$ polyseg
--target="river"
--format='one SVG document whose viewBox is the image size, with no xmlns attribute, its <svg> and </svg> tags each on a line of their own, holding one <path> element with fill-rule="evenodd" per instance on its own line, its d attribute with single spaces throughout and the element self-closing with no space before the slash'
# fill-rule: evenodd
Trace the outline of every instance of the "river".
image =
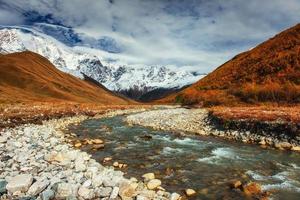
<svg viewBox="0 0 300 200">
<path fill-rule="evenodd" d="M 254 181 L 261 184 L 263 190 L 271 192 L 272 199 L 283 199 L 296 200 L 300 199 L 300 154 L 295 152 L 275 150 L 273 149 L 263 149 L 255 145 L 250 145 L 232 142 L 208 136 L 199 136 L 193 135 L 186 137 L 182 137 L 178 134 L 162 131 L 158 131 L 139 126 L 128 126 L 121 115 L 116 117 L 101 119 L 91 119 L 84 121 L 78 125 L 73 125 L 69 127 L 69 131 L 76 134 L 78 138 L 99 138 L 105 140 L 105 148 L 101 150 L 95 151 L 87 147 L 81 148 L 93 156 L 94 159 L 101 161 L 106 157 L 112 157 L 114 161 L 128 164 L 128 168 L 122 169 L 128 178 L 132 176 L 139 178 L 144 174 L 148 172 L 154 172 L 157 178 L 161 179 L 163 184 L 162 186 L 171 192 L 181 192 L 187 188 L 192 188 L 198 192 L 194 199 L 244 199 L 243 194 L 237 190 L 233 190 L 228 186 L 230 181 L 237 180 L 244 182 Z"/>
</svg>

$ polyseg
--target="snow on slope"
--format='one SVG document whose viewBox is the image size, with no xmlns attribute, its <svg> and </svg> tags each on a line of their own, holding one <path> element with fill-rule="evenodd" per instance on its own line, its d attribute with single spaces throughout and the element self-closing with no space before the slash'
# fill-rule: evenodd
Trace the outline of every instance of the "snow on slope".
<svg viewBox="0 0 300 200">
<path fill-rule="evenodd" d="M 83 79 L 81 72 L 101 83 L 109 89 L 116 91 L 128 90 L 133 88 L 141 90 L 145 90 L 149 91 L 158 88 L 179 88 L 192 83 L 200 79 L 203 75 L 196 74 L 183 70 L 168 66 L 143 66 L 139 65 L 133 66 L 123 65 L 125 64 L 117 65 L 107 62 L 104 66 L 100 60 L 104 60 L 104 56 L 106 56 L 105 60 L 107 60 L 107 55 L 108 53 L 98 49 L 92 49 L 88 47 L 78 46 L 70 47 L 50 36 L 36 30 L 26 27 L 3 27 L 0 31 L 0 53 L 7 53 L 18 52 L 28 50 L 41 54 L 52 62 L 58 69 L 76 76 Z"/>
</svg>

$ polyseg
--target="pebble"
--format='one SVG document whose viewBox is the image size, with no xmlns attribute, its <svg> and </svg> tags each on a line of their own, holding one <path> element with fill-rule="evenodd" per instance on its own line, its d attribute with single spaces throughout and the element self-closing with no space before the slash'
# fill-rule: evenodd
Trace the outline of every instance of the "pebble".
<svg viewBox="0 0 300 200">
<path fill-rule="evenodd" d="M 55 194 L 53 190 L 48 189 L 44 191 L 40 194 L 40 198 L 43 200 L 49 200 L 54 198 Z"/>
<path fill-rule="evenodd" d="M 32 184 L 27 193 L 31 196 L 35 196 L 43 191 L 50 183 L 47 179 L 45 180 L 39 180 Z"/>
<path fill-rule="evenodd" d="M 119 191 L 119 187 L 114 187 L 109 198 L 112 199 L 113 199 L 117 198 Z"/>
<path fill-rule="evenodd" d="M 187 196 L 192 196 L 196 194 L 196 191 L 192 189 L 186 189 L 185 192 Z"/>
<path fill-rule="evenodd" d="M 150 180 L 155 179 L 155 174 L 153 173 L 147 173 L 142 176 L 145 180 Z"/>
<path fill-rule="evenodd" d="M 151 190 L 152 190 L 160 186 L 161 185 L 161 181 L 158 179 L 154 179 L 150 180 L 147 184 L 147 188 Z"/>
</svg>

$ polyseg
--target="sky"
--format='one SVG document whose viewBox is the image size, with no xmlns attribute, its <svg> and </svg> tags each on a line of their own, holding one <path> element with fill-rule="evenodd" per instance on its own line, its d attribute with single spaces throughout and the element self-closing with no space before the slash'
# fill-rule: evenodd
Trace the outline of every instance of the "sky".
<svg viewBox="0 0 300 200">
<path fill-rule="evenodd" d="M 300 22 L 300 0 L 171 0 L 0 0 L 0 25 L 21 25 L 32 24 L 36 20 L 47 18 L 47 22 L 71 27 L 78 33 L 83 33 L 96 38 L 107 36 L 112 37 L 122 48 L 121 56 L 126 62 L 131 64 L 160 65 L 171 65 L 189 68 L 202 72 L 209 72 L 239 53 L 250 49 L 281 31 Z"/>
</svg>

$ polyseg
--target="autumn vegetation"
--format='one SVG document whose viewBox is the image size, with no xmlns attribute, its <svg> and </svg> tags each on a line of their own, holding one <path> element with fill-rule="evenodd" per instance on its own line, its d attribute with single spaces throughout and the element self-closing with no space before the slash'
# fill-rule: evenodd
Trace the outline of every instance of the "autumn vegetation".
<svg viewBox="0 0 300 200">
<path fill-rule="evenodd" d="M 208 75 L 191 86 L 175 94 L 171 95 L 158 102 L 171 102 L 180 103 L 186 105 L 215 106 L 221 105 L 226 106 L 265 105 L 265 104 L 286 105 L 296 105 L 300 103 L 300 24 L 299 24 L 279 34 L 249 51 L 239 54 L 229 61 L 225 63 Z"/>
</svg>

